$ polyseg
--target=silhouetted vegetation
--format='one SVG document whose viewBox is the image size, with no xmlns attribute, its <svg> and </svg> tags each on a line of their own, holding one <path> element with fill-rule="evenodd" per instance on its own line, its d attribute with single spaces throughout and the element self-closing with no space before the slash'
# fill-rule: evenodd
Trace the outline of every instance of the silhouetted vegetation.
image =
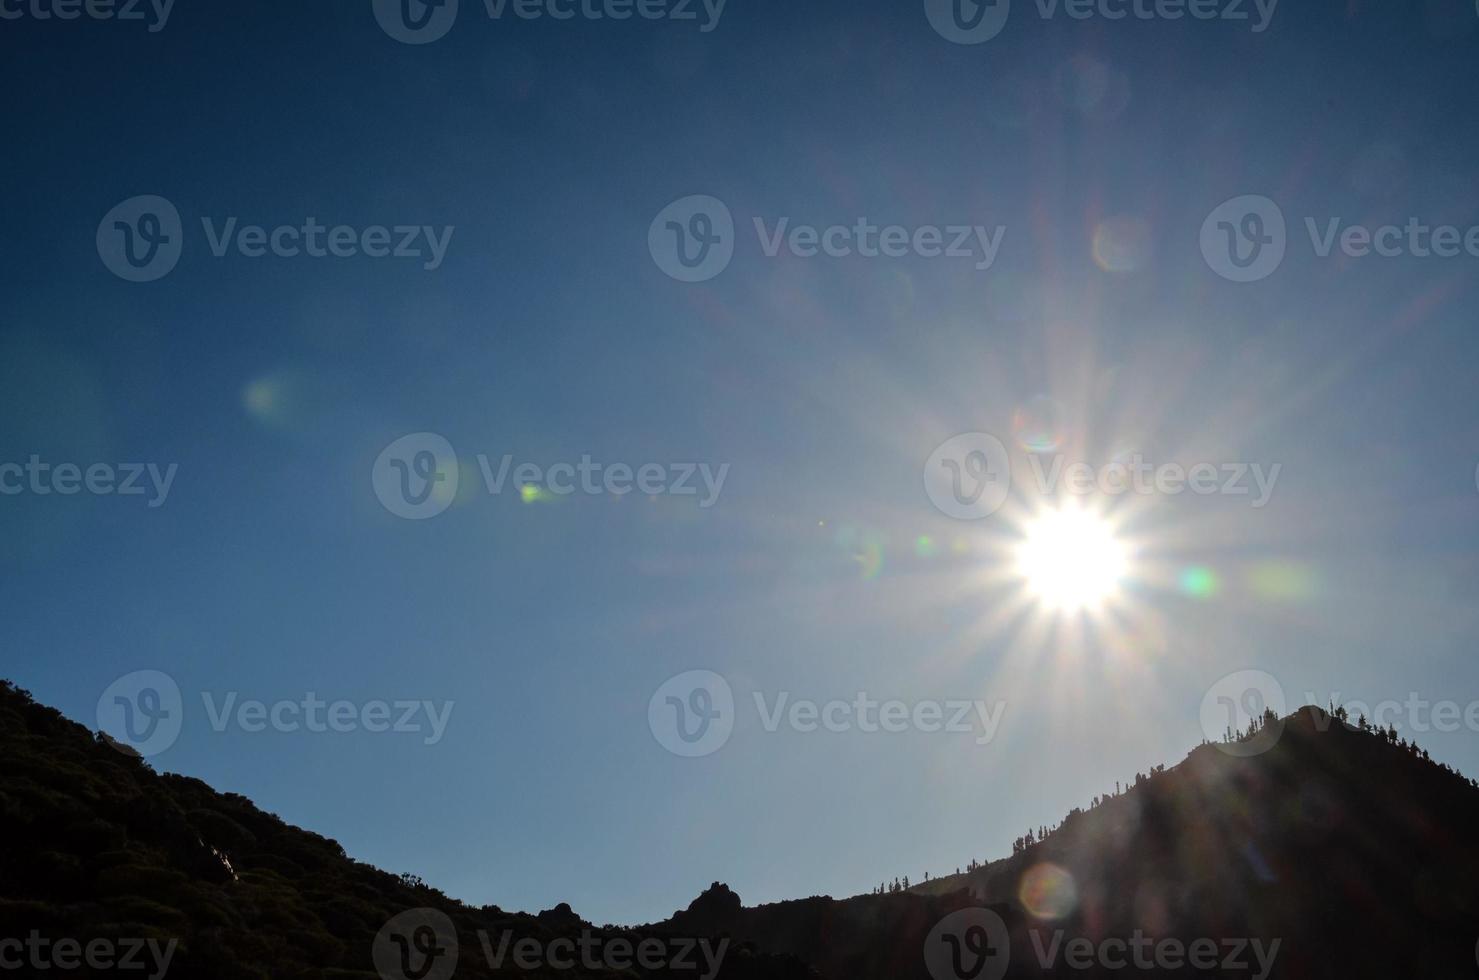
<svg viewBox="0 0 1479 980">
<path fill-rule="evenodd" d="M 336 841 L 289 825 L 236 794 L 216 792 L 198 779 L 155 772 L 146 762 L 33 700 L 28 692 L 0 680 L 0 838 L 0 937 L 43 936 L 78 940 L 140 938 L 180 941 L 167 976 L 241 980 L 378 978 L 370 959 L 374 936 L 390 918 L 408 909 L 433 906 L 452 916 L 462 949 L 457 977 L 493 977 L 481 954 L 477 930 L 497 934 L 506 929 L 544 942 L 588 927 L 566 906 L 536 916 L 464 906 L 412 875 L 394 875 L 350 859 Z M 726 959 L 724 976 L 806 976 L 798 964 L 734 947 Z M 561 973 L 571 978 L 592 975 L 578 969 Z M 618 934 L 638 938 L 648 933 L 624 931 Z M 51 970 L 49 976 L 82 975 Z"/>
<path fill-rule="evenodd" d="M 907 875 L 880 884 L 873 894 L 840 901 L 819 897 L 746 909 L 730 888 L 717 882 L 669 921 L 634 930 L 602 929 L 607 936 L 707 936 L 732 940 L 721 976 L 901 980 L 925 977 L 920 944 L 945 914 L 986 904 L 1008 924 L 1012 976 L 1057 976 L 1035 959 L 1028 929 L 1062 929 L 1067 936 L 1250 937 L 1279 938 L 1283 944 L 1274 976 L 1327 978 L 1362 976 L 1469 977 L 1479 928 L 1479 851 L 1471 842 L 1479 817 L 1479 787 L 1395 732 L 1333 709 L 1306 708 L 1283 720 L 1267 714 L 1228 738 L 1241 745 L 1279 725 L 1278 736 L 1247 758 L 1204 743 L 1177 767 L 1158 766 L 1017 839 L 1012 856 L 911 885 Z M 550 940 L 592 928 L 565 905 L 534 916 L 462 905 L 411 874 L 394 875 L 349 859 L 336 841 L 288 825 L 245 799 L 184 776 L 164 774 L 6 683 L 0 683 L 0 882 L 0 936 L 49 935 L 79 939 L 137 937 L 181 941 L 169 975 L 244 980 L 372 978 L 371 941 L 386 920 L 408 909 L 433 906 L 451 916 L 464 952 L 457 977 L 520 976 L 508 966 L 494 974 L 479 955 L 478 930 Z M 1030 869 L 1055 868 L 1052 918 L 1040 919 L 1023 902 L 1020 889 Z M 1076 977 L 1115 976 L 1091 968 Z M 597 975 L 577 967 L 561 976 Z"/>
</svg>

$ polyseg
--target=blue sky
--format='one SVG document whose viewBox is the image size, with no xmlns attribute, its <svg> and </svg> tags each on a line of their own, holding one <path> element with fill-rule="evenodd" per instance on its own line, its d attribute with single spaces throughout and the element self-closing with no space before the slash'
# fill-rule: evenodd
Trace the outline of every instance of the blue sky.
<svg viewBox="0 0 1479 980">
<path fill-rule="evenodd" d="M 387 37 L 367 4 L 222 6 L 179 2 L 161 30 L 119 21 L 0 20 L 7 142 L 0 242 L 0 462 L 177 465 L 168 496 L 0 495 L 0 671 L 89 725 L 104 689 L 133 670 L 163 670 L 183 691 L 183 732 L 153 763 L 236 792 L 390 870 L 414 872 L 463 900 L 537 911 L 564 900 L 595 921 L 655 920 L 722 879 L 749 902 L 846 893 L 1006 854 L 1015 836 L 1196 745 L 1203 694 L 1229 672 L 1267 670 L 1289 696 L 1479 701 L 1471 660 L 1479 523 L 1472 297 L 1479 257 L 1319 255 L 1304 223 L 1479 225 L 1471 109 L 1479 19 L 1467 3 L 1280 5 L 1262 33 L 1239 22 L 1049 17 L 1021 0 L 995 39 L 959 46 L 936 34 L 920 4 L 727 4 L 719 22 L 492 19 L 467 0 L 445 38 L 415 47 Z M 1014 418 L 1034 417 L 1066 460 L 1280 465 L 1271 497 L 1158 493 L 1102 502 L 1135 552 L 1109 612 L 1055 618 L 1021 593 L 1007 545 L 1046 503 L 1030 482 L 1033 427 Z M 719 497 L 595 493 L 544 500 L 479 490 L 476 458 L 729 467 Z M 985 700 L 1006 712 L 988 744 L 959 733 L 766 732 L 752 699 Z M 455 702 L 444 734 L 213 731 L 203 697 L 299 701 L 310 690 L 324 699 Z M 243 224 L 453 227 L 440 267 L 405 258 L 213 255 L 206 231 Z M 1003 228 L 991 268 L 957 257 L 767 256 L 753 226 L 799 225 Z M 990 432 L 1010 448 L 1014 502 L 981 521 L 956 521 L 931 505 L 920 472 L 937 445 L 960 432 Z M 669 677 L 700 668 L 725 676 L 736 700 L 733 734 L 717 753 L 694 759 L 667 753 L 648 725 L 648 700 Z M 387 444 L 423 431 L 444 436 L 463 463 L 455 504 L 430 520 L 402 520 L 381 505 L 371 473 Z M 1204 261 L 1198 234 L 1215 207 L 1242 194 L 1270 198 L 1287 219 L 1287 257 L 1266 279 L 1233 283 Z M 132 283 L 109 272 L 95 244 L 103 215 L 137 194 L 166 197 L 182 218 L 183 256 L 158 282 Z M 688 283 L 666 276 L 647 246 L 655 215 L 691 194 L 717 197 L 733 215 L 734 260 L 712 280 Z M 1479 773 L 1479 730 L 1417 734 L 1436 757 Z"/>
</svg>

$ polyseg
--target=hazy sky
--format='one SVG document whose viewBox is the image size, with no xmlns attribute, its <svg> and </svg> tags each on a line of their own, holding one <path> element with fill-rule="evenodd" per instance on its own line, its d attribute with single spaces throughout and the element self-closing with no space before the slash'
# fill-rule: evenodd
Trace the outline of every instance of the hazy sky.
<svg viewBox="0 0 1479 980">
<path fill-rule="evenodd" d="M 1479 514 L 1474 287 L 1479 281 L 1475 108 L 1479 19 L 1469 2 L 1278 4 L 1268 20 L 1170 19 L 1145 0 L 1121 20 L 1016 0 L 995 38 L 953 44 L 949 7 L 903 2 L 693 4 L 694 19 L 601 18 L 529 19 L 464 0 L 444 36 L 420 45 L 394 39 L 397 10 L 368 3 L 179 3 L 142 21 L 40 19 L 50 0 L 0 0 L 6 143 L 0 202 L 0 463 L 97 466 L 92 488 L 65 495 L 36 470 L 0 470 L 0 672 L 89 726 L 109 685 L 139 670 L 163 671 L 181 690 L 179 737 L 151 763 L 241 794 L 388 870 L 414 872 L 460 899 L 534 911 L 565 901 L 596 922 L 656 920 L 723 879 L 749 903 L 867 888 L 1010 853 L 1012 839 L 1197 744 L 1203 696 L 1226 674 L 1252 667 L 1276 676 L 1292 709 L 1308 697 L 1473 702 Z M 1033 468 L 1114 460 L 1217 469 L 1216 490 L 1089 495 L 1131 557 L 1119 588 L 1095 614 L 1049 613 L 1021 583 L 1009 547 L 1045 502 Z M 1010 451 L 1010 502 L 976 521 L 936 508 L 921 476 L 938 445 L 969 431 L 993 435 Z M 723 747 L 695 759 L 669 752 L 650 721 L 667 709 L 664 681 L 694 669 L 722 675 L 734 700 Z M 899 701 L 912 715 L 904 733 L 764 724 L 782 693 L 788 701 Z M 515 466 L 582 462 L 652 469 L 647 493 L 517 491 Z M 409 521 L 383 502 L 403 477 L 419 492 L 427 443 L 381 458 L 395 439 L 440 435 L 460 459 L 456 498 L 410 494 L 438 515 Z M 305 699 L 354 704 L 354 732 L 250 731 L 235 706 Z M 1479 774 L 1479 723 L 1423 733 L 1428 714 L 1407 708 L 1394 719 L 1438 758 Z M 453 703 L 441 734 L 365 730 L 374 700 Z M 932 732 L 920 704 L 981 701 L 996 726 Z M 1216 252 L 1226 234 L 1277 249 L 1270 212 L 1213 211 L 1248 194 L 1278 206 L 1284 252 Z M 732 220 L 679 203 L 695 194 L 721 201 Z M 1392 255 L 1363 254 L 1363 227 Z"/>
</svg>

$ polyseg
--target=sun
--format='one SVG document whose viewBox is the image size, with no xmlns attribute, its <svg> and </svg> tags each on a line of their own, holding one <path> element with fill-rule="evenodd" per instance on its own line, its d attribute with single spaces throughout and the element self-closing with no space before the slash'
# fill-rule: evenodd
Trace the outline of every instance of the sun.
<svg viewBox="0 0 1479 980">
<path fill-rule="evenodd" d="M 1059 508 L 1042 511 L 1026 524 L 1024 538 L 1016 550 L 1016 570 L 1032 598 L 1048 610 L 1066 613 L 1097 610 L 1118 595 L 1129 568 L 1128 549 L 1118 537 L 1112 523 L 1101 516 L 1077 506 L 1066 505 Z"/>
</svg>

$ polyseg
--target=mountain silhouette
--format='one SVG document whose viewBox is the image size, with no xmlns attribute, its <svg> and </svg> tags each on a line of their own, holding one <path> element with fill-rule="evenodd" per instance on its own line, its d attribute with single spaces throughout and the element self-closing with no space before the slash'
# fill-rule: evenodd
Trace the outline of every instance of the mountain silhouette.
<svg viewBox="0 0 1479 980">
<path fill-rule="evenodd" d="M 558 976 L 568 978 L 631 976 L 705 977 L 713 973 L 695 937 L 668 936 L 660 929 L 596 929 L 563 904 L 537 915 L 466 906 L 409 875 L 397 876 L 350 859 L 337 842 L 287 824 L 237 794 L 219 793 L 197 779 L 155 772 L 132 750 L 74 723 L 8 682 L 0 681 L 0 880 L 0 977 L 9 974 L 16 956 L 38 976 L 161 976 L 218 980 L 401 980 L 445 980 L 456 948 L 455 977 Z M 135 942 L 152 941 L 139 955 L 147 971 L 37 968 L 4 940 L 40 938 L 48 965 L 63 941 L 114 943 L 121 959 Z M 815 976 L 799 961 L 728 943 L 721 959 L 723 977 L 802 979 Z M 439 960 L 402 966 L 402 943 L 414 957 L 418 926 L 437 917 Z M 572 966 L 520 968 L 517 943 L 532 942 L 539 952 L 529 956 Z M 646 969 L 634 953 L 645 940 L 663 947 L 661 968 Z M 393 923 L 410 917 L 402 936 Z"/>
<path fill-rule="evenodd" d="M 8 937 L 41 942 L 60 965 L 63 943 L 145 943 L 141 956 L 176 978 L 373 978 L 658 976 L 857 980 L 998 980 L 1002 977 L 1122 977 L 1139 966 L 1165 976 L 1472 978 L 1479 935 L 1479 787 L 1391 734 L 1352 725 L 1309 706 L 1229 745 L 1201 744 L 1176 767 L 1159 767 L 999 860 L 906 889 L 842 899 L 815 897 L 751 907 L 718 881 L 666 921 L 632 929 L 593 926 L 565 904 L 535 915 L 466 906 L 409 875 L 395 876 L 349 858 L 335 841 L 287 824 L 244 799 L 185 776 L 157 773 L 138 756 L 0 682 L 0 960 Z M 94 976 L 109 971 L 51 966 L 46 976 Z"/>
<path fill-rule="evenodd" d="M 1072 812 L 1056 830 L 1010 857 L 903 891 L 836 901 L 824 897 L 741 910 L 706 898 L 669 922 L 683 929 L 720 931 L 768 950 L 790 953 L 815 966 L 823 976 L 870 978 L 930 976 L 921 963 L 921 950 L 940 916 L 962 907 L 984 906 L 1001 920 L 1009 935 L 1008 950 L 997 950 L 1009 977 L 1125 976 L 1119 943 L 1158 944 L 1171 967 L 1156 964 L 1154 947 L 1143 951 L 1159 976 L 1381 977 L 1473 977 L 1479 931 L 1479 787 L 1390 735 L 1351 726 L 1319 708 L 1307 707 L 1231 745 L 1202 744 L 1178 766 L 1158 769 L 1089 810 Z M 1216 944 L 1215 968 L 1176 967 L 1173 941 L 1188 951 L 1192 943 Z M 1067 961 L 1067 945 L 1076 939 L 1095 948 L 1075 965 Z M 1098 951 L 1107 939 L 1111 944 L 1107 964 Z"/>
</svg>

